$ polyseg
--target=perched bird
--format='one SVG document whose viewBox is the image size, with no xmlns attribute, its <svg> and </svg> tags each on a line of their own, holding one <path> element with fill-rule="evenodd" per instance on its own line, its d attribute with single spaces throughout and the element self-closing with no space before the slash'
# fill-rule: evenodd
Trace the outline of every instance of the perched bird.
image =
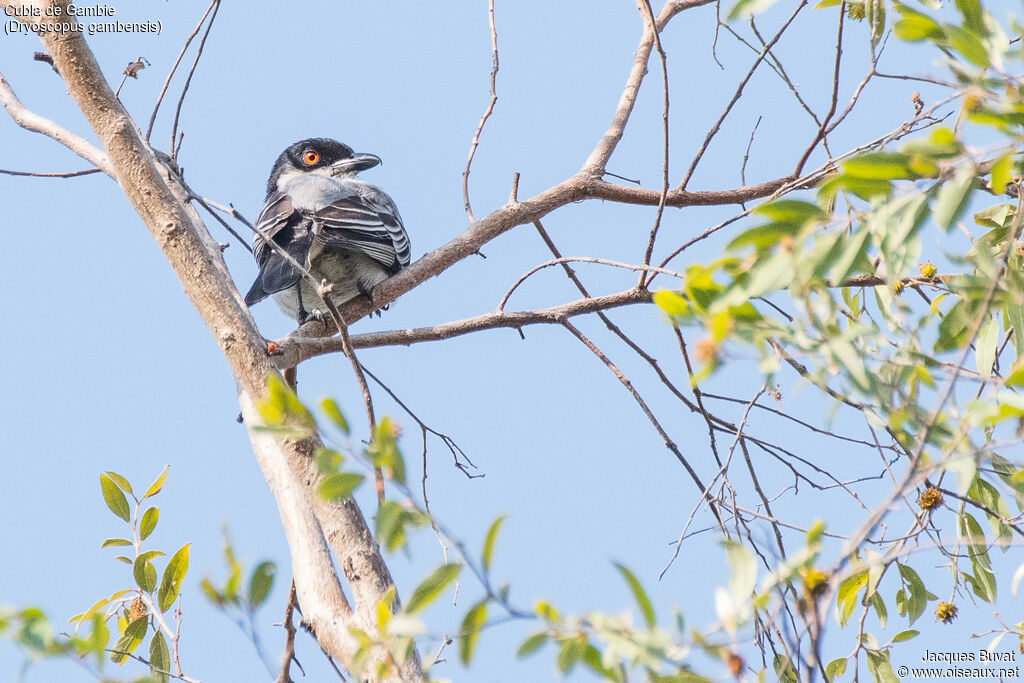
<svg viewBox="0 0 1024 683">
<path fill-rule="evenodd" d="M 358 154 L 346 145 L 329 138 L 314 138 L 300 141 L 288 147 L 276 160 L 268 181 L 265 204 L 257 220 L 254 238 L 254 255 L 261 270 L 244 299 L 250 306 L 272 295 L 282 310 L 296 319 L 299 325 L 326 312 L 327 308 L 314 287 L 290 261 L 267 243 L 268 238 L 311 273 L 318 283 L 324 280 L 332 286 L 330 298 L 339 305 L 361 294 L 370 298 L 373 287 L 410 264 L 410 242 L 396 206 L 390 197 L 377 187 L 354 178 L 358 173 L 381 163 L 380 157 L 370 154 Z"/>
</svg>

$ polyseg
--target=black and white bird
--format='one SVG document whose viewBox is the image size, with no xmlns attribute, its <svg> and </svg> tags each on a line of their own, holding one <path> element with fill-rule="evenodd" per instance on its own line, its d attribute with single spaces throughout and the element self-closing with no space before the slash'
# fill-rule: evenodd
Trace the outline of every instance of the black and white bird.
<svg viewBox="0 0 1024 683">
<path fill-rule="evenodd" d="M 330 296 L 337 305 L 361 295 L 371 298 L 373 287 L 410 264 L 410 242 L 396 206 L 390 197 L 377 187 L 354 178 L 357 173 L 381 164 L 380 158 L 371 154 L 358 154 L 346 145 L 329 138 L 314 138 L 300 141 L 288 147 L 276 160 L 268 181 L 265 204 L 257 220 L 254 238 L 254 255 L 261 270 L 244 299 L 250 306 L 269 296 L 273 297 L 283 311 L 294 317 L 300 325 L 311 317 L 322 315 L 327 309 L 315 288 L 290 261 L 267 243 L 268 238 L 312 274 L 318 282 L 325 281 L 332 286 Z"/>
</svg>

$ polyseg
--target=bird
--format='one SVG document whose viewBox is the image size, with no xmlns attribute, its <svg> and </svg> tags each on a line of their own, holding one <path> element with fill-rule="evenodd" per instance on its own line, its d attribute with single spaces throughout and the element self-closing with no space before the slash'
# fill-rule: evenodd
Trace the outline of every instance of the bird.
<svg viewBox="0 0 1024 683">
<path fill-rule="evenodd" d="M 296 264 L 308 271 L 318 283 L 325 282 L 330 285 L 330 297 L 337 306 L 363 294 L 373 302 L 372 288 L 410 264 L 410 241 L 394 201 L 380 188 L 356 178 L 356 174 L 381 164 L 381 159 L 374 154 L 356 153 L 349 146 L 330 138 L 309 138 L 288 146 L 275 161 L 267 183 L 265 202 L 255 224 L 253 250 L 260 271 L 245 297 L 245 302 L 249 307 L 271 296 L 285 313 L 294 317 L 299 326 L 313 318 L 321 319 L 327 308 L 313 285 Z"/>
</svg>

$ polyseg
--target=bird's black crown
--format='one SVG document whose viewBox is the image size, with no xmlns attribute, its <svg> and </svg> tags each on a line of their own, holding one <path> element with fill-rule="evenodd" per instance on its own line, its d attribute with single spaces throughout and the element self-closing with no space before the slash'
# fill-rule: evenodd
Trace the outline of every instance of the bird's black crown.
<svg viewBox="0 0 1024 683">
<path fill-rule="evenodd" d="M 353 156 L 353 150 L 349 146 L 329 138 L 310 138 L 292 144 L 281 153 L 275 162 L 267 186 L 267 198 L 276 191 L 278 180 L 283 172 L 289 167 L 304 170 L 313 170 Z"/>
</svg>

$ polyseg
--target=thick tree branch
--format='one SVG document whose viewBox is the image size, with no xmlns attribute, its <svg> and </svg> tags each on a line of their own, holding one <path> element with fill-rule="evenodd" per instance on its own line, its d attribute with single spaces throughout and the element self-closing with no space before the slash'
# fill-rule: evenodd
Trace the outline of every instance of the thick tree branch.
<svg viewBox="0 0 1024 683">
<path fill-rule="evenodd" d="M 275 372 L 266 352 L 266 347 L 228 273 L 219 248 L 188 201 L 189 193 L 141 138 L 138 128 L 110 89 L 81 34 L 44 34 L 39 36 L 72 95 L 101 142 L 110 160 L 86 150 L 88 160 L 101 168 L 106 165 L 154 237 L 222 351 L 237 382 L 243 411 L 254 420 L 253 406 L 266 394 L 267 376 Z M 296 442 L 279 436 L 257 439 L 249 427 L 262 460 L 274 463 L 276 475 L 267 478 L 280 507 L 289 509 L 289 517 L 300 521 L 304 533 L 311 534 L 299 542 L 289 535 L 294 565 L 308 568 L 295 575 L 303 615 L 327 652 L 347 665 L 353 661 L 348 626 L 375 632 L 376 604 L 393 582 L 357 504 L 351 498 L 335 503 L 322 502 L 316 494 L 317 477 L 311 456 L 319 442 L 314 438 Z M 338 582 L 330 562 L 323 562 L 323 548 L 312 525 L 318 523 L 348 580 L 355 612 L 346 612 L 340 592 L 323 586 Z M 416 657 L 402 665 L 402 680 L 423 680 Z M 76 143 L 48 127 L 42 131 L 69 145 Z M 294 494 L 296 482 L 305 489 L 305 500 Z M 51 2 L 35 0 L 43 12 Z M 66 11 L 67 0 L 52 1 Z M 291 478 L 284 476 L 282 463 L 286 463 Z M 14 0 L 0 0 L 5 9 Z M 312 504 L 315 520 L 308 512 Z"/>
</svg>

